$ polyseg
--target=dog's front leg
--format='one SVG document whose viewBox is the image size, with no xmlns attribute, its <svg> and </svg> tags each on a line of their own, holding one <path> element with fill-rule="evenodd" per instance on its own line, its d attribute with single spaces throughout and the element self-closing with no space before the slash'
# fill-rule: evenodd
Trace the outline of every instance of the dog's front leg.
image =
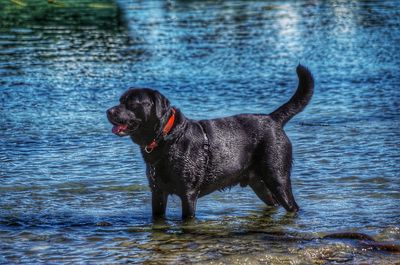
<svg viewBox="0 0 400 265">
<path fill-rule="evenodd" d="M 181 195 L 182 207 L 182 219 L 186 220 L 191 219 L 193 219 L 195 216 L 196 207 L 197 199 L 197 192 L 196 194 L 190 193 L 188 193 L 182 196 Z"/>
<path fill-rule="evenodd" d="M 168 195 L 167 193 L 160 190 L 152 190 L 152 210 L 153 218 L 156 219 L 163 218 L 165 215 L 168 197 Z"/>
</svg>

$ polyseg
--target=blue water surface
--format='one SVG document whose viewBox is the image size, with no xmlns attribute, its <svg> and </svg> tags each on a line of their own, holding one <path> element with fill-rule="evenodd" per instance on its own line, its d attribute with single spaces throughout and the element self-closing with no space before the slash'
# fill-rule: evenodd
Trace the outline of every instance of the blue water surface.
<svg viewBox="0 0 400 265">
<path fill-rule="evenodd" d="M 400 129 L 400 51 L 400 3 L 396 1 L 99 1 L 19 1 L 0 2 L 0 263 L 93 264 L 146 263 L 172 264 L 197 262 L 221 264 L 329 264 L 346 263 L 395 264 L 399 255 L 365 249 L 353 241 L 321 241 L 312 239 L 330 232 L 351 231 L 366 233 L 378 240 L 400 243 Z M 105 114 L 106 109 L 116 104 L 120 96 L 127 88 L 137 86 L 158 89 L 190 118 L 203 119 L 246 113 L 269 113 L 289 99 L 297 85 L 296 66 L 300 63 L 310 68 L 316 80 L 315 94 L 308 108 L 286 125 L 286 131 L 294 145 L 293 189 L 301 211 L 295 215 L 267 207 L 247 188 L 235 187 L 224 192 L 217 192 L 199 199 L 196 220 L 189 224 L 181 223 L 180 198 L 170 197 L 166 222 L 154 223 L 151 218 L 150 193 L 145 175 L 145 167 L 138 148 L 127 138 L 119 138 L 113 135 Z M 264 236 L 269 233 L 287 235 L 278 241 Z M 308 239 L 304 241 L 287 241 L 293 235 Z"/>
</svg>

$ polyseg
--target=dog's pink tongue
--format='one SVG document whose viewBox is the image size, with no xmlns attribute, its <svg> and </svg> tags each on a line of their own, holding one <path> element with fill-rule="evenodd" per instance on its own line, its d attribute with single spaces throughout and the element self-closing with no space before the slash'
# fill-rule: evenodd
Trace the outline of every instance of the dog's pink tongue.
<svg viewBox="0 0 400 265">
<path fill-rule="evenodd" d="M 118 133 L 122 132 L 127 129 L 128 125 L 114 125 L 112 129 L 112 133 L 116 134 L 120 134 Z"/>
</svg>

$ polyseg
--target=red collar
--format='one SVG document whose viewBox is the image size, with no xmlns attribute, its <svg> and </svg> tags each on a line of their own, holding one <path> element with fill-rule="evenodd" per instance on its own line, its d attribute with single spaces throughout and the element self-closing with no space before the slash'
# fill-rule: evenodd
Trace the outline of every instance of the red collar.
<svg viewBox="0 0 400 265">
<path fill-rule="evenodd" d="M 176 111 L 174 108 L 171 108 L 172 114 L 168 120 L 166 124 L 159 135 L 155 136 L 157 137 L 153 139 L 150 144 L 146 145 L 145 148 L 144 148 L 147 153 L 151 153 L 158 145 L 158 144 L 162 137 L 164 137 L 168 135 L 168 134 L 171 130 L 173 126 L 175 121 L 175 117 Z"/>
</svg>

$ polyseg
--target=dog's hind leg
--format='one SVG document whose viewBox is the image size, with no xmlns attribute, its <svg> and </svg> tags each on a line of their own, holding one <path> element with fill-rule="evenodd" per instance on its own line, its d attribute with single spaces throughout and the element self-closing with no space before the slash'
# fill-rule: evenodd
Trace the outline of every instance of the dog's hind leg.
<svg viewBox="0 0 400 265">
<path fill-rule="evenodd" d="M 290 175 L 288 172 L 281 172 L 278 170 L 271 172 L 264 177 L 264 181 L 267 183 L 266 185 L 271 191 L 278 202 L 288 211 L 292 212 L 296 212 L 300 209 L 296 202 L 293 195 L 291 186 Z"/>
<path fill-rule="evenodd" d="M 261 170 L 262 179 L 268 188 L 272 193 L 274 198 L 288 211 L 295 212 L 300 209 L 295 200 L 292 192 L 290 176 L 292 157 L 292 150 L 290 142 L 285 135 L 281 135 L 280 141 L 271 148 L 265 150 L 261 160 L 262 161 Z"/>
<path fill-rule="evenodd" d="M 270 175 L 267 179 L 268 184 L 267 185 L 271 191 L 278 202 L 288 211 L 292 212 L 296 212 L 300 209 L 296 202 L 293 195 L 291 187 L 290 179 L 288 174 L 287 174 L 273 173 L 275 174 Z"/>
<path fill-rule="evenodd" d="M 260 177 L 256 176 L 258 177 L 252 177 L 249 182 L 249 185 L 256 194 L 258 197 L 260 199 L 266 204 L 269 206 L 277 206 L 279 205 L 275 199 L 274 199 L 272 194 Z"/>
</svg>

